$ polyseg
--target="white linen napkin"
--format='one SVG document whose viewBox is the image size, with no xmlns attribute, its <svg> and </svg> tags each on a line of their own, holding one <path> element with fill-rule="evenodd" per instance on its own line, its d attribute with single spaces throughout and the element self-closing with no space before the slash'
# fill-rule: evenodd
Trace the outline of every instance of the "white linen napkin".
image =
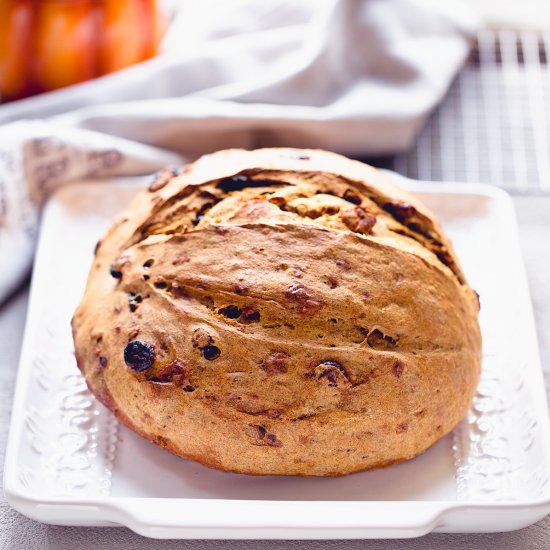
<svg viewBox="0 0 550 550">
<path fill-rule="evenodd" d="M 145 63 L 87 83 L 34 98 L 0 106 L 0 208 L 0 301 L 7 296 L 31 266 L 41 204 L 56 187 L 89 177 L 146 174 L 170 163 L 181 163 L 207 152 L 229 147 L 254 148 L 264 146 L 318 147 L 357 156 L 395 152 L 410 146 L 419 127 L 443 95 L 469 51 L 469 42 L 478 20 L 459 2 L 430 0 L 247 0 L 184 2 L 164 40 L 163 54 Z"/>
</svg>

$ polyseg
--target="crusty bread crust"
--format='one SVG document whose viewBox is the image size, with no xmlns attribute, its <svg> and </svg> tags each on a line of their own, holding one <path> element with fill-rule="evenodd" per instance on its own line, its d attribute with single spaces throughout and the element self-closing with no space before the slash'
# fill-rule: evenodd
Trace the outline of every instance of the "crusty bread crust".
<svg viewBox="0 0 550 550">
<path fill-rule="evenodd" d="M 316 150 L 266 149 L 254 151 L 228 150 L 203 157 L 180 173 L 165 171 L 134 200 L 99 243 L 84 296 L 72 320 L 77 361 L 91 391 L 131 429 L 173 453 L 217 469 L 259 475 L 336 476 L 396 463 L 419 455 L 455 427 L 469 408 L 479 378 L 481 351 L 477 297 L 467 283 L 448 240 L 429 211 L 374 168 L 335 154 Z"/>
</svg>

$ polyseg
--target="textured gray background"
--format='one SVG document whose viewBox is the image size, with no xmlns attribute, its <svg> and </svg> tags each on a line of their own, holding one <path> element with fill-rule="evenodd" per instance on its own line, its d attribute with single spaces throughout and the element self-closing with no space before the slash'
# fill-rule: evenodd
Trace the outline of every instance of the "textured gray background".
<svg viewBox="0 0 550 550">
<path fill-rule="evenodd" d="M 550 516 L 532 526 L 516 532 L 485 535 L 455 535 L 433 534 L 417 539 L 389 541 L 162 541 L 146 539 L 124 528 L 85 528 L 49 526 L 27 519 L 10 508 L 1 492 L 0 499 L 0 550 L 29 550 L 41 549 L 64 550 L 113 549 L 124 550 L 192 548 L 197 549 L 278 549 L 282 548 L 312 550 L 330 549 L 349 550 L 363 548 L 376 550 L 401 549 L 448 549 L 513 550 L 550 549 Z M 543 366 L 550 371 L 550 197 L 516 197 L 514 201 L 518 212 L 523 253 L 527 269 L 537 324 Z M 13 393 L 28 297 L 28 291 L 26 287 L 0 308 L 0 460 L 3 465 Z M 503 296 L 503 300 L 514 300 L 514 295 Z M 513 335 L 513 326 L 509 326 L 511 335 Z"/>
</svg>

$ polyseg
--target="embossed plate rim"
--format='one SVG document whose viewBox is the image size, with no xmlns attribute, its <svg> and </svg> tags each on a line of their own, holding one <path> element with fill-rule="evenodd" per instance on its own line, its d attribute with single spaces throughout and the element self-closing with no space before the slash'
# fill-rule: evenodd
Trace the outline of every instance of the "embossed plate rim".
<svg viewBox="0 0 550 550">
<path fill-rule="evenodd" d="M 34 295 L 36 272 L 33 278 L 29 307 L 29 320 L 26 327 L 14 402 L 4 475 L 4 486 L 7 499 L 13 507 L 31 518 L 48 523 L 71 525 L 124 525 L 145 536 L 161 538 L 290 538 L 314 539 L 343 538 L 395 538 L 420 536 L 434 530 L 444 532 L 483 532 L 513 530 L 537 521 L 550 511 L 550 497 L 518 501 L 481 502 L 476 500 L 444 501 L 270 501 L 207 499 L 116 497 L 83 498 L 65 497 L 40 498 L 23 489 L 16 479 L 17 452 L 23 431 L 25 393 L 32 373 L 30 335 L 40 320 L 34 311 L 36 299 Z M 510 215 L 506 230 L 519 272 L 518 296 L 528 310 L 527 320 L 532 340 L 528 344 L 531 354 L 529 376 L 540 377 L 540 384 L 532 385 L 542 433 L 546 434 L 543 443 L 546 465 L 550 462 L 550 428 L 533 316 L 519 242 L 513 204 L 506 192 L 496 188 L 480 184 L 455 184 L 432 182 L 417 182 L 395 175 L 411 191 L 450 194 L 473 194 L 492 198 Z"/>
</svg>

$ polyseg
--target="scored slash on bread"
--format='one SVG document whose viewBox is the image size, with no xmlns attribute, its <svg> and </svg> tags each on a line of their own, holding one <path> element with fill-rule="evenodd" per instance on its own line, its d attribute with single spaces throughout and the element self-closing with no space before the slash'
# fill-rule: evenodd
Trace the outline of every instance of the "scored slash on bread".
<svg viewBox="0 0 550 550">
<path fill-rule="evenodd" d="M 369 166 L 323 150 L 278 149 L 228 150 L 205 156 L 182 170 L 164 170 L 117 220 L 99 244 L 83 299 L 73 318 L 76 358 L 91 391 L 131 429 L 176 454 L 222 470 L 261 475 L 335 476 L 385 466 L 417 456 L 451 430 L 466 413 L 478 382 L 481 358 L 477 295 L 468 285 L 451 245 L 431 213 L 415 198 L 393 184 L 386 175 Z"/>
</svg>

